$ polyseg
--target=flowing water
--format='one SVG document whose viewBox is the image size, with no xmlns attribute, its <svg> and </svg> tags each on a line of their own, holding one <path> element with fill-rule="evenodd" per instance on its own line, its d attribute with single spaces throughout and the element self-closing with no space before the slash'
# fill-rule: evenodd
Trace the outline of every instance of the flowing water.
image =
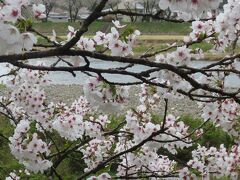
<svg viewBox="0 0 240 180">
<path fill-rule="evenodd" d="M 76 72 L 76 77 L 73 77 L 72 73 L 64 72 L 49 72 L 48 77 L 51 81 L 52 84 L 62 84 L 66 85 L 73 84 L 80 84 L 80 85 L 84 84 L 88 76 L 80 72 Z M 124 66 L 127 64 L 115 62 L 109 62 L 92 59 L 91 60 L 91 66 L 89 67 L 96 68 L 100 68 L 104 69 L 118 67 Z M 138 80 L 134 78 L 129 76 L 107 74 L 103 74 L 104 77 L 110 81 L 119 82 L 134 82 Z M 240 78 L 236 75 L 231 75 L 227 77 L 226 81 L 226 85 L 227 87 L 231 87 L 240 88 Z M 38 60 L 38 59 L 30 61 L 31 64 L 40 63 L 44 62 L 47 65 L 49 65 L 55 61 L 57 59 L 49 58 L 48 59 L 44 59 Z M 128 68 L 128 71 L 135 72 L 141 72 L 141 71 L 149 69 L 150 68 L 142 65 L 135 65 L 134 67 L 130 68 Z M 193 61 L 193 67 L 199 68 L 207 65 L 212 63 L 214 62 L 201 60 L 202 61 Z M 8 70 L 5 66 L 5 64 L 0 64 L 0 75 L 4 73 L 8 72 Z M 62 63 L 58 64 L 61 65 L 65 65 Z M 2 77 L 1 81 L 5 79 L 3 78 Z M 240 62 L 239 65 L 240 67 Z"/>
</svg>

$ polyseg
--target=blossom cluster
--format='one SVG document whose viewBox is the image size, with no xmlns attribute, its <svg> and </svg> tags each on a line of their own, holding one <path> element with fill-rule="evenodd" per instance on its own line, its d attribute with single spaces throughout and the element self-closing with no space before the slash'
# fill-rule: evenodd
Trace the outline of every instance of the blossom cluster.
<svg viewBox="0 0 240 180">
<path fill-rule="evenodd" d="M 234 128 L 237 128 L 238 124 L 237 119 L 239 116 L 240 111 L 239 106 L 233 99 L 224 99 L 226 100 L 213 102 L 207 103 L 199 103 L 199 105 L 202 110 L 202 118 L 206 121 L 210 119 L 211 120 L 217 125 L 215 126 L 220 126 L 223 130 L 232 135 L 232 136 L 239 137 L 239 132 Z"/>
<path fill-rule="evenodd" d="M 5 178 L 5 180 L 20 180 L 20 177 L 18 176 L 17 175 L 15 172 L 11 172 L 8 177 Z"/>
<path fill-rule="evenodd" d="M 127 102 L 128 98 L 128 87 L 123 87 L 117 88 L 116 86 L 107 84 L 99 77 L 96 78 L 92 77 L 94 78 L 89 78 L 83 87 L 85 96 L 92 106 L 101 111 L 101 110 L 105 112 L 112 112 L 121 110 L 123 108 L 123 104 Z"/>
<path fill-rule="evenodd" d="M 194 158 L 187 163 L 187 164 L 194 169 L 201 173 L 202 178 L 207 180 L 213 177 L 219 178 L 224 177 L 228 177 L 233 180 L 237 180 L 238 178 L 238 166 L 240 162 L 240 155 L 239 157 L 240 147 L 238 146 L 233 146 L 229 152 L 227 150 L 225 146 L 223 145 L 220 146 L 219 150 L 214 147 L 210 147 L 208 150 L 206 147 L 202 146 L 199 145 L 197 149 L 192 152 L 192 158 Z M 197 177 L 190 173 L 187 168 L 185 168 L 181 170 L 180 175 L 181 178 L 188 178 L 192 177 L 197 180 Z"/>
<path fill-rule="evenodd" d="M 27 120 L 21 120 L 17 126 L 16 127 L 13 136 L 9 138 L 10 142 L 10 146 L 11 152 L 19 161 L 19 162 L 24 164 L 26 168 L 34 172 L 42 172 L 51 167 L 52 166 L 52 162 L 44 158 L 43 154 L 48 155 L 50 154 L 49 146 L 51 145 L 43 141 L 39 138 L 38 137 L 37 133 L 32 134 L 31 137 L 28 132 L 30 129 L 30 122 Z"/>
<path fill-rule="evenodd" d="M 228 0 L 228 3 L 223 6 L 223 12 L 219 14 L 216 18 L 215 25 L 215 29 L 216 33 L 219 33 L 218 38 L 219 43 L 220 43 L 222 48 L 224 49 L 236 41 L 236 43 L 239 43 L 240 23 L 239 19 L 240 17 L 239 13 L 238 13 L 240 9 L 240 5 L 238 0 Z"/>
<path fill-rule="evenodd" d="M 27 178 L 31 175 L 29 171 L 27 169 L 23 170 L 22 171 L 21 169 L 17 171 L 15 170 L 9 173 L 9 175 L 4 179 L 7 180 L 18 180 L 22 179 L 23 176 Z"/>
<path fill-rule="evenodd" d="M 0 54 L 14 54 L 19 53 L 25 50 L 28 51 L 32 49 L 33 45 L 37 43 L 37 39 L 34 34 L 31 33 L 26 31 L 22 32 L 19 31 L 13 24 L 17 23 L 17 20 L 25 18 L 21 15 L 21 11 L 22 7 L 28 7 L 30 1 L 26 0 L 5 0 L 5 3 L 0 5 L 0 41 L 1 45 L 0 50 Z M 45 10 L 45 6 L 38 4 L 40 5 L 33 5 L 33 11 L 36 17 L 41 18 L 46 17 L 44 16 Z"/>
<path fill-rule="evenodd" d="M 240 19 L 239 12 L 238 14 L 240 8 L 239 1 L 237 0 L 229 0 L 223 7 L 223 11 L 216 15 L 211 14 L 213 13 L 208 13 L 208 16 L 206 16 L 210 19 L 208 21 L 204 21 L 196 20 L 198 21 L 193 21 L 192 26 L 193 31 L 190 33 L 189 37 L 186 37 L 185 41 L 195 41 L 204 37 L 206 42 L 211 42 L 214 46 L 213 50 L 218 51 L 225 51 L 226 48 L 234 44 L 239 44 L 239 34 L 240 26 L 239 17 Z M 210 1 L 213 2 L 217 2 L 215 1 Z"/>
<path fill-rule="evenodd" d="M 173 172 L 176 162 L 174 161 L 168 160 L 170 159 L 166 156 L 159 155 L 156 151 L 151 150 L 147 147 L 143 146 L 141 149 L 138 153 L 129 153 L 124 156 L 121 157 L 121 162 L 118 167 L 117 171 L 119 176 L 132 175 L 136 177 L 138 173 L 145 172 L 143 173 L 147 175 L 153 173 L 154 171 L 155 176 L 162 176 L 167 175 L 172 172 Z M 157 178 L 153 177 L 149 179 L 155 179 Z"/>
<path fill-rule="evenodd" d="M 54 104 L 50 103 L 47 105 L 45 105 L 46 96 L 44 90 L 41 88 L 51 82 L 47 79 L 42 78 L 48 73 L 45 72 L 20 69 L 18 73 L 7 81 L 7 86 L 11 91 L 11 93 L 8 101 L 13 103 L 8 103 L 8 108 L 12 109 L 14 116 L 20 118 L 29 116 L 38 122 L 35 126 L 40 130 L 47 129 L 51 129 L 51 124 L 48 120 L 53 116 L 54 108 Z"/>
<path fill-rule="evenodd" d="M 204 102 L 199 103 L 204 121 L 212 120 L 216 126 L 219 126 L 237 141 L 230 151 L 222 144 L 219 149 L 213 147 L 207 148 L 199 145 L 197 149 L 192 152 L 192 159 L 188 162 L 186 167 L 179 171 L 179 179 L 198 179 L 196 175 L 190 170 L 198 171 L 204 179 L 209 179 L 212 175 L 218 178 L 226 176 L 236 180 L 240 161 L 239 135 L 239 124 L 237 120 L 240 112 L 239 105 L 234 98 L 222 98 L 216 93 L 208 93 L 200 88 L 196 90 L 176 72 L 159 68 L 159 72 L 148 82 L 157 83 L 168 88 L 163 88 L 142 84 L 138 95 L 140 104 L 136 108 L 128 109 L 120 124 L 111 121 L 111 116 L 103 113 L 120 113 L 128 99 L 128 87 L 119 87 L 105 82 L 104 77 L 90 77 L 83 86 L 85 97 L 82 96 L 71 104 L 48 102 L 43 87 L 48 84 L 49 80 L 45 79 L 46 72 L 21 69 L 13 69 L 17 73 L 12 75 L 6 84 L 11 92 L 5 97 L 0 97 L 0 112 L 11 119 L 11 123 L 15 128 L 13 133 L 9 139 L 9 147 L 14 157 L 30 171 L 36 173 L 43 173 L 53 166 L 56 154 L 60 155 L 68 151 L 72 145 L 77 144 L 72 150 L 79 152 L 86 168 L 83 170 L 87 173 L 100 165 L 105 161 L 112 161 L 113 156 L 117 157 L 116 165 L 117 169 L 116 176 L 130 176 L 137 178 L 141 175 L 149 175 L 150 179 L 157 179 L 157 176 L 167 176 L 178 170 L 177 162 L 166 156 L 162 152 L 166 151 L 174 157 L 179 151 L 193 146 L 193 136 L 201 137 L 204 132 L 199 128 L 190 133 L 190 127 L 178 118 L 166 111 L 163 118 L 153 119 L 153 109 L 157 111 L 163 98 L 166 105 L 169 100 L 182 97 L 178 91 L 194 90 L 197 96 L 214 96 L 217 100 L 213 101 L 210 97 L 204 99 L 198 98 Z M 203 21 L 195 21 L 191 24 L 193 30 L 184 42 L 197 41 L 206 38 L 207 43 L 213 41 L 216 49 L 224 49 L 232 43 L 238 42 L 239 30 L 239 0 L 229 0 L 222 13 L 216 17 L 216 20 Z M 21 8 L 29 5 L 27 0 L 7 0 L 0 6 L 0 54 L 7 54 L 18 53 L 31 50 L 37 41 L 34 35 L 26 31 L 22 32 L 14 26 L 19 20 L 24 19 L 21 15 Z M 93 38 L 81 37 L 74 48 L 89 51 L 97 51 L 102 48 L 113 56 L 128 56 L 134 53 L 132 49 L 136 39 L 141 33 L 137 30 L 124 31 L 125 25 L 121 25 L 119 21 L 113 21 L 114 26 L 109 33 L 97 32 Z M 176 12 L 184 19 L 194 18 L 211 9 L 216 9 L 221 1 L 183 0 L 160 0 L 160 7 L 164 9 L 168 8 L 172 11 Z M 191 68 L 193 58 L 202 57 L 201 50 L 197 51 L 197 55 L 192 52 L 188 45 L 178 46 L 172 45 L 177 48 L 171 52 L 157 55 L 154 63 L 164 66 L 179 68 Z M 202 84 L 207 83 L 218 92 L 226 88 L 224 82 L 227 75 L 223 72 L 211 73 L 205 72 L 197 81 Z M 52 139 L 52 134 L 57 135 L 71 144 L 68 149 L 59 153 L 57 146 Z M 36 18 L 44 18 L 45 7 L 41 5 L 33 5 L 33 11 Z M 95 179 L 102 180 L 112 179 L 108 172 L 87 178 L 91 180 Z M 73 27 L 69 26 L 68 30 L 67 41 L 61 42 L 63 44 L 71 40 L 77 33 Z M 235 63 L 225 66 L 228 70 L 235 69 L 239 70 L 236 59 Z M 16 173 L 12 171 L 6 179 L 21 179 Z M 80 57 L 74 57 L 74 66 L 78 66 Z M 57 43 L 55 31 L 51 41 Z M 185 76 L 195 78 L 193 74 Z"/>
<path fill-rule="evenodd" d="M 56 131 L 62 137 L 68 140 L 73 141 L 82 138 L 83 134 L 92 138 L 101 138 L 102 136 L 103 129 L 109 123 L 108 116 L 104 115 L 100 115 L 96 118 L 91 116 L 84 120 L 84 116 L 91 112 L 93 112 L 90 107 L 90 103 L 83 97 L 81 97 L 77 100 L 69 107 L 63 103 L 54 104 L 46 102 L 45 93 L 42 87 L 49 82 L 44 77 L 46 73 L 39 71 L 26 70 L 20 69 L 18 74 L 9 79 L 7 84 L 11 91 L 8 97 L 1 97 L 1 103 L 7 104 L 6 107 L 12 111 L 16 119 L 12 124 L 16 126 L 15 133 L 10 139 L 10 148 L 12 153 L 20 162 L 24 164 L 26 168 L 34 172 L 42 172 L 51 167 L 52 162 L 43 158 L 43 154 L 49 155 L 50 151 L 50 144 L 46 144 L 40 137 L 38 134 L 45 133 L 46 130 L 51 132 Z M 31 124 L 35 124 L 38 131 L 32 134 L 28 133 Z M 5 108 L 1 108 L 1 111 L 7 113 Z"/>
<path fill-rule="evenodd" d="M 87 145 L 86 143 L 86 147 L 80 148 L 79 151 L 81 151 L 83 153 L 83 157 L 85 164 L 86 162 L 87 168 L 83 170 L 86 172 L 94 168 L 109 156 L 111 150 L 113 145 L 113 137 L 110 136 L 109 139 L 95 139 L 91 140 Z"/>
<path fill-rule="evenodd" d="M 75 115 L 67 112 L 63 114 L 62 114 L 54 120 L 53 124 L 53 129 L 54 129 L 58 132 L 60 136 L 67 139 L 71 141 L 78 140 L 76 139 L 81 138 L 84 133 L 83 124 L 83 117 L 80 115 Z"/>
<path fill-rule="evenodd" d="M 158 88 L 159 93 L 165 98 L 168 99 L 174 96 L 176 98 L 181 98 L 181 97 L 177 92 L 178 89 L 187 90 L 191 87 L 190 84 L 178 75 L 177 74 L 167 70 L 160 70 L 158 74 L 158 78 L 155 82 L 160 83 L 166 85 L 169 87 L 168 89 Z M 165 54 L 160 54 L 156 55 L 155 60 L 156 63 L 161 63 L 168 64 L 176 66 L 192 66 L 192 59 L 197 57 L 198 58 L 202 57 L 201 51 L 197 52 L 197 54 L 192 53 L 190 49 L 185 46 L 181 46 L 183 47 L 178 47 L 175 51 Z"/>
<path fill-rule="evenodd" d="M 193 21 L 191 27 L 192 31 L 189 35 L 189 37 L 185 37 L 185 42 L 194 41 L 196 41 L 202 38 L 206 38 L 207 41 L 208 39 L 208 42 L 212 34 L 214 34 L 215 31 L 214 26 L 214 21 L 212 20 L 205 21 L 201 21 L 197 20 L 198 21 Z M 208 36 L 209 38 L 207 38 Z"/>
<path fill-rule="evenodd" d="M 137 38 L 140 34 L 140 31 L 136 30 L 132 31 L 134 32 L 124 33 L 124 30 L 122 34 L 121 34 L 120 30 L 126 26 L 124 25 L 120 25 L 119 21 L 113 21 L 113 24 L 116 26 L 111 28 L 111 32 L 106 34 L 100 31 L 96 32 L 96 34 L 93 38 L 81 37 L 79 41 L 77 43 L 77 47 L 82 50 L 92 51 L 96 51 L 98 47 L 102 47 L 106 48 L 110 50 L 112 56 L 126 56 L 134 54 L 132 48 L 135 43 Z M 71 40 L 76 34 L 77 31 L 71 26 L 68 26 L 68 30 L 69 32 L 67 35 L 67 42 Z M 52 39 L 55 43 L 56 41 L 56 35 L 55 31 L 54 31 Z M 63 43 L 67 43 L 65 42 L 60 42 Z"/>
<path fill-rule="evenodd" d="M 162 147 L 166 149 L 173 154 L 177 154 L 177 149 L 182 149 L 186 147 L 190 147 L 191 146 L 191 142 L 189 138 L 187 138 L 188 136 L 188 126 L 187 126 L 181 121 L 177 122 L 177 120 L 173 115 L 169 115 L 166 117 L 165 128 L 167 129 L 165 133 L 161 133 L 153 138 L 153 142 L 148 142 L 146 145 L 153 149 L 158 149 Z M 159 132 L 162 124 L 155 124 L 151 122 L 151 116 L 148 114 L 144 112 L 145 113 L 137 112 L 140 114 L 135 114 L 132 112 L 128 112 L 126 116 L 126 121 L 127 123 L 125 129 L 132 133 L 134 135 L 133 142 L 135 143 L 139 143 L 154 133 L 155 133 Z M 178 141 L 176 138 L 180 139 L 185 138 L 186 142 Z M 143 117 L 142 120 L 138 118 L 138 116 Z"/>
<path fill-rule="evenodd" d="M 199 18 L 205 12 L 211 11 L 212 10 L 216 10 L 219 6 L 222 1 L 223 0 L 160 0 L 159 3 L 159 7 L 164 10 L 168 8 L 170 9 L 170 11 L 178 13 L 178 18 L 184 19 L 185 20 L 189 20 L 193 18 Z"/>
<path fill-rule="evenodd" d="M 111 176 L 107 173 L 103 173 L 98 176 L 92 176 L 87 179 L 88 180 L 111 180 L 112 179 Z"/>
<path fill-rule="evenodd" d="M 149 87 L 147 84 L 143 83 L 145 84 L 141 84 L 141 90 L 137 95 L 139 96 L 139 100 L 142 105 L 145 105 L 140 107 L 144 108 L 157 109 L 161 100 L 162 97 L 159 94 L 157 90 L 156 92 L 156 89 L 152 87 Z"/>
<path fill-rule="evenodd" d="M 52 123 L 52 125 L 53 129 L 57 131 L 61 137 L 62 137 L 70 141 L 74 141 L 83 137 L 83 135 L 86 135 L 92 138 L 101 138 L 103 133 L 104 128 L 109 122 L 108 118 L 105 114 L 105 116 L 100 115 L 98 118 L 93 118 L 95 117 L 91 116 L 84 120 L 84 116 L 78 114 L 73 112 L 67 111 L 62 112 L 62 113 L 55 115 L 56 117 Z"/>
</svg>

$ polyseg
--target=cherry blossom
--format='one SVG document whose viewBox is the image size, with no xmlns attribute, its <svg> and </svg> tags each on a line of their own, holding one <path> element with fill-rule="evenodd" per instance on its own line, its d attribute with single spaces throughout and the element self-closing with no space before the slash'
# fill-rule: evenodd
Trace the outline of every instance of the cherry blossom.
<svg viewBox="0 0 240 180">
<path fill-rule="evenodd" d="M 106 34 L 100 31 L 96 32 L 96 35 L 93 37 L 95 38 L 93 38 L 97 45 L 102 45 L 107 44 L 107 41 Z"/>
<path fill-rule="evenodd" d="M 86 38 L 82 38 L 78 41 L 77 45 L 81 50 L 94 51 L 95 51 L 95 44 L 93 40 L 91 39 Z"/>
<path fill-rule="evenodd" d="M 38 155 L 45 153 L 47 156 L 50 152 L 49 149 L 49 145 L 45 143 L 45 142 L 38 138 L 38 136 L 36 133 L 32 134 L 32 138 L 28 138 L 28 132 L 30 128 L 30 122 L 27 120 L 22 120 L 17 126 L 12 137 L 9 138 L 10 142 L 10 146 L 11 152 L 19 161 L 21 163 L 28 169 L 36 173 L 40 171 L 41 172 L 42 172 L 52 166 L 52 163 L 49 161 L 44 159 L 43 160 L 41 156 Z"/>
<path fill-rule="evenodd" d="M 210 119 L 215 122 L 217 126 L 221 126 L 222 129 L 228 133 L 234 136 L 239 137 L 239 132 L 233 128 L 235 127 L 237 122 L 236 119 L 238 118 L 239 114 L 239 105 L 232 99 L 227 99 L 223 101 L 218 101 L 211 103 L 199 103 L 200 107 L 201 107 L 203 112 L 202 117 L 205 121 Z"/>
<path fill-rule="evenodd" d="M 114 20 L 112 21 L 116 28 L 123 28 L 127 26 L 125 25 L 121 25 L 119 21 L 116 20 L 115 22 Z"/>
<path fill-rule="evenodd" d="M 37 39 L 32 33 L 26 32 L 20 33 L 18 29 L 10 23 L 15 23 L 19 19 L 24 19 L 21 15 L 21 7 L 23 6 L 27 6 L 29 1 L 25 0 L 27 1 L 6 1 L 2 8 L 0 10 L 0 41 L 1 43 L 0 54 L 12 54 L 19 53 L 25 50 L 28 51 L 32 50 L 33 46 L 33 45 L 37 43 Z M 38 5 L 33 5 L 33 9 L 36 16 L 43 18 L 44 16 L 45 10 L 45 6 L 40 4 Z"/>
<path fill-rule="evenodd" d="M 188 162 L 188 165 L 200 172 L 204 180 L 205 179 L 210 179 L 210 174 L 218 178 L 224 177 L 228 177 L 231 179 L 238 179 L 237 166 L 238 166 L 240 157 L 239 156 L 239 151 L 240 147 L 236 145 L 235 147 L 234 145 L 228 153 L 227 149 L 223 146 L 225 145 L 221 145 L 219 149 L 212 147 L 208 149 L 205 147 L 198 146 L 197 150 L 194 150 L 192 153 L 193 159 Z"/>
<path fill-rule="evenodd" d="M 81 138 L 84 133 L 84 130 L 83 117 L 78 115 L 72 115 L 69 113 L 67 113 L 62 115 L 55 120 L 54 119 L 53 125 L 53 129 L 55 129 L 60 135 L 61 136 L 69 140 L 73 141 L 79 139 L 77 138 Z"/>
<path fill-rule="evenodd" d="M 5 5 L 0 11 L 3 15 L 4 13 L 4 18 L 2 19 L 5 19 L 11 22 L 15 23 L 20 16 L 21 14 L 21 8 L 20 10 L 19 6 Z"/>
<path fill-rule="evenodd" d="M 50 39 L 51 41 L 57 43 L 58 45 L 57 39 L 57 35 L 55 30 L 52 30 L 52 37 Z"/>
<path fill-rule="evenodd" d="M 5 180 L 20 180 L 20 177 L 15 174 L 15 172 L 11 172 L 8 177 L 5 178 Z"/>
<path fill-rule="evenodd" d="M 35 17 L 41 19 L 46 18 L 45 11 L 46 11 L 46 7 L 42 4 L 37 4 L 39 5 L 34 4 L 33 6 L 33 10 Z"/>
<path fill-rule="evenodd" d="M 173 12 L 177 12 L 179 18 L 184 18 L 182 19 L 188 20 L 192 18 L 199 18 L 205 11 L 216 10 L 219 6 L 222 1 L 223 0 L 214 0 L 216 1 L 210 0 L 205 0 L 207 1 L 199 0 L 160 0 L 159 3 L 159 7 L 164 10 L 168 8 Z"/>
<path fill-rule="evenodd" d="M 122 106 L 128 99 L 128 88 L 126 87 L 122 87 L 118 89 L 114 86 L 109 85 L 104 83 L 101 79 L 102 78 L 90 78 L 86 83 L 84 86 L 84 93 L 87 99 L 90 103 L 94 107 L 99 110 L 104 110 L 104 112 L 109 112 L 122 110 L 120 109 L 124 108 Z"/>
<path fill-rule="evenodd" d="M 140 152 L 135 154 L 133 153 L 129 153 L 124 157 L 123 155 L 121 158 L 122 162 L 121 163 L 118 167 L 118 176 L 122 176 L 126 175 L 126 170 L 128 174 L 136 174 L 141 172 L 141 170 L 147 174 L 155 171 L 155 175 L 157 175 L 161 176 L 166 175 L 171 172 L 172 172 L 174 167 L 175 163 L 174 161 L 171 161 L 165 156 L 158 155 L 155 151 L 148 150 L 150 149 L 146 147 L 143 147 Z M 150 178 L 153 179 L 155 178 Z"/>
<path fill-rule="evenodd" d="M 75 27 L 69 26 L 68 25 L 68 29 L 69 33 L 67 34 L 67 38 L 68 42 L 72 37 L 74 37 L 76 32 L 74 28 Z"/>
<path fill-rule="evenodd" d="M 239 0 L 229 0 L 223 7 L 223 12 L 217 12 L 218 7 L 222 0 L 217 1 L 209 0 L 159 0 L 159 5 L 162 10 L 168 9 L 177 14 L 178 19 L 188 20 L 195 19 L 191 26 L 192 32 L 184 38 L 182 44 L 175 43 L 167 46 L 170 51 L 165 50 L 154 53 L 156 59 L 133 58 L 133 49 L 137 39 L 141 34 L 139 30 L 125 31 L 128 27 L 121 24 L 119 20 L 114 21 L 109 32 L 98 31 L 93 37 L 88 37 L 83 34 L 77 39 L 78 30 L 69 25 L 66 40 L 60 41 L 55 31 L 50 39 L 52 45 L 63 46 L 74 38 L 78 42 L 65 52 L 84 52 L 84 56 L 76 54 L 70 57 L 71 63 L 65 62 L 72 68 L 83 68 L 80 70 L 90 76 L 83 86 L 84 94 L 74 101 L 70 105 L 65 102 L 54 103 L 48 101 L 44 87 L 50 83 L 46 76 L 49 72 L 17 68 L 11 65 L 27 65 L 31 66 L 28 60 L 20 57 L 21 61 L 14 60 L 10 61 L 8 76 L 5 83 L 10 93 L 0 97 L 0 114 L 6 116 L 14 130 L 9 138 L 2 135 L 8 142 L 11 153 L 26 169 L 25 174 L 29 176 L 30 172 L 47 174 L 56 167 L 57 162 L 69 152 L 73 151 L 79 153 L 84 163 L 85 178 L 102 180 L 133 177 L 137 178 L 142 175 L 150 175 L 148 179 L 158 179 L 158 177 L 176 175 L 181 179 L 206 179 L 226 177 L 234 180 L 238 178 L 240 158 L 239 133 L 239 91 L 236 95 L 227 89 L 226 78 L 232 74 L 239 74 L 239 55 L 234 58 L 228 56 L 221 60 L 222 64 L 214 64 L 210 67 L 199 69 L 193 67 L 192 59 L 203 59 L 203 50 L 193 48 L 192 44 L 202 42 L 212 44 L 215 51 L 224 51 L 231 46 L 237 46 L 239 42 L 240 19 L 239 14 L 240 7 Z M 37 37 L 27 29 L 18 28 L 18 22 L 27 20 L 22 16 L 21 8 L 29 6 L 29 0 L 7 0 L 0 4 L 0 55 L 4 55 L 1 62 L 10 55 L 15 56 L 20 53 L 25 57 L 37 42 Z M 157 69 L 154 73 L 147 74 L 146 72 L 136 73 L 134 77 L 141 81 L 140 89 L 133 97 L 139 100 L 137 106 L 131 107 L 125 106 L 129 99 L 129 86 L 119 86 L 115 83 L 109 83 L 102 72 L 107 69 L 99 69 L 95 72 L 87 58 L 93 57 L 99 60 L 104 60 L 98 57 L 110 55 L 115 57 L 111 57 L 111 61 L 126 63 L 126 67 L 109 68 L 108 71 L 113 71 L 119 73 L 134 74 L 129 67 L 135 66 L 134 62 L 139 65 L 144 65 L 152 70 Z M 198 102 L 203 125 L 192 131 L 188 124 L 181 120 L 168 110 L 168 101 L 181 100 L 185 95 Z M 223 144 L 219 147 L 207 147 L 199 145 L 196 138 L 201 138 L 204 134 L 204 126 L 207 121 L 220 128 L 231 136 L 235 144 L 228 148 Z M 188 161 L 186 167 L 175 158 L 179 151 L 189 148 L 195 148 L 192 152 L 192 158 Z M 46 9 L 43 4 L 33 4 L 32 9 L 35 17 L 41 19 L 46 17 L 45 13 Z M 22 171 L 11 171 L 5 180 L 20 179 Z M 66 148 L 65 144 L 59 148 L 53 138 L 56 137 L 71 145 Z M 116 172 L 110 175 L 104 168 L 113 165 L 117 167 Z M 34 69 L 48 70 L 55 67 L 38 64 Z M 158 112 L 163 101 L 166 106 L 164 112 Z M 155 112 L 162 113 L 158 116 L 154 118 Z M 235 55 L 234 47 L 231 55 Z M 69 70 L 73 75 L 76 71 Z M 128 63 L 128 59 L 134 61 Z M 166 156 L 165 151 L 170 155 Z M 101 53 L 98 49 L 103 49 Z M 49 52 L 57 52 L 53 50 Z M 198 145 L 196 149 L 194 145 Z"/>
<path fill-rule="evenodd" d="M 83 153 L 84 157 L 83 158 L 88 168 L 87 168 L 83 171 L 88 171 L 92 169 L 98 165 L 99 163 L 103 161 L 103 159 L 107 157 L 110 152 L 110 151 L 112 147 L 112 139 L 113 138 L 109 137 L 111 139 L 107 140 L 103 139 L 104 140 L 96 139 L 92 140 L 87 144 L 85 148 L 78 149 Z"/>
<path fill-rule="evenodd" d="M 102 173 L 102 174 L 96 177 L 97 176 L 92 176 L 86 180 L 110 180 L 111 178 L 111 176 L 107 173 Z"/>
<path fill-rule="evenodd" d="M 29 33 L 25 33 L 21 34 L 21 35 L 23 46 L 23 48 L 27 50 L 28 51 L 32 49 L 34 44 L 38 43 L 37 42 L 37 39 L 33 34 Z"/>
</svg>

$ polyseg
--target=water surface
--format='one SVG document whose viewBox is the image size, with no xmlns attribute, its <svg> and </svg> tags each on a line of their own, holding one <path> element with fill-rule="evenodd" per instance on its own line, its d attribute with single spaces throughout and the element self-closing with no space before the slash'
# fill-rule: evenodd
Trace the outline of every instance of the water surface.
<svg viewBox="0 0 240 180">
<path fill-rule="evenodd" d="M 74 84 L 80 84 L 80 85 L 84 84 L 88 76 L 83 73 L 79 72 L 75 72 L 77 77 L 73 77 L 72 73 L 64 72 L 51 72 L 46 76 L 50 79 L 52 84 L 61 84 L 65 85 Z M 95 68 L 107 69 L 108 68 L 121 67 L 127 65 L 123 63 L 113 62 L 109 62 L 92 59 L 91 58 L 91 63 L 90 67 Z M 122 75 L 103 74 L 103 75 L 107 80 L 117 82 L 134 82 L 138 80 L 130 76 Z M 240 88 L 240 80 L 238 76 L 236 75 L 231 75 L 227 77 L 226 84 L 227 87 L 231 87 Z M 35 59 L 30 61 L 31 64 L 41 63 L 43 62 L 47 65 L 49 65 L 53 63 L 57 59 L 53 58 L 49 58 L 47 59 Z M 150 68 L 142 65 L 135 65 L 134 67 L 128 68 L 128 71 L 135 72 L 141 72 L 141 71 L 149 69 Z M 193 67 L 198 68 L 199 68 L 210 64 L 214 62 L 201 60 L 202 61 L 193 61 Z M 0 75 L 8 72 L 8 70 L 5 66 L 5 64 L 0 64 Z M 59 65 L 65 65 L 62 61 Z M 239 65 L 240 67 L 240 62 Z"/>
</svg>

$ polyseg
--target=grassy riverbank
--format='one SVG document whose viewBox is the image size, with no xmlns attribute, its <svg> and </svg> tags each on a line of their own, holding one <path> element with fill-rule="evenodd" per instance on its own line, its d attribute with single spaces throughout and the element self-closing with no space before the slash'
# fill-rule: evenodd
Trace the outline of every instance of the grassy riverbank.
<svg viewBox="0 0 240 180">
<path fill-rule="evenodd" d="M 168 22 L 162 21 L 164 22 L 144 22 L 126 23 L 122 23 L 133 27 L 141 31 L 142 34 L 147 35 L 184 35 L 190 32 L 191 30 L 190 28 L 191 24 L 189 23 L 176 23 Z M 66 35 L 68 25 L 70 25 L 76 28 L 79 28 L 81 23 L 79 22 L 37 22 L 33 24 L 33 27 L 39 31 L 40 32 L 46 35 L 50 35 L 53 29 L 57 32 L 58 35 Z M 96 33 L 96 32 L 100 30 L 104 32 L 106 32 L 111 29 L 112 24 L 111 22 L 107 22 L 97 21 L 95 22 L 89 26 L 89 30 L 86 35 L 92 35 Z"/>
<path fill-rule="evenodd" d="M 154 53 L 152 52 L 158 51 L 162 49 L 164 49 L 169 46 L 167 45 L 176 42 L 181 43 L 184 36 L 180 35 L 141 35 L 138 40 L 136 45 L 135 45 L 133 49 L 134 55 L 136 57 L 143 55 L 146 51 L 149 53 Z M 212 45 L 204 42 L 202 43 L 200 43 L 190 46 L 191 50 L 192 49 L 200 48 L 204 50 L 204 60 L 215 61 L 215 60 L 219 60 L 226 56 L 227 55 L 227 51 L 226 53 L 214 53 L 210 52 Z M 39 37 L 38 42 L 38 43 L 42 44 L 46 44 L 47 43 L 43 38 Z M 66 37 L 65 36 L 61 36 L 61 39 L 66 39 Z M 93 37 L 89 35 L 88 35 L 85 37 Z"/>
<path fill-rule="evenodd" d="M 147 51 L 149 53 L 157 51 L 167 47 L 167 45 L 176 42 L 182 43 L 184 36 L 191 32 L 190 23 L 183 23 L 161 22 L 137 22 L 135 23 L 125 23 L 128 25 L 140 30 L 142 34 L 141 35 L 134 48 L 134 52 L 135 56 L 139 56 L 143 54 Z M 57 35 L 63 39 L 67 38 L 66 37 L 68 24 L 76 28 L 80 28 L 80 22 L 37 22 L 32 25 L 36 30 L 45 35 L 51 37 L 53 28 L 57 33 Z M 205 53 L 205 60 L 218 60 L 226 56 L 229 52 L 227 49 L 226 53 L 215 53 L 211 52 L 212 45 L 204 42 L 202 43 L 195 44 L 189 47 L 193 49 L 199 48 L 203 49 Z M 111 28 L 112 24 L 111 22 L 106 22 L 98 21 L 89 26 L 89 31 L 84 35 L 88 37 L 93 36 L 96 32 L 100 30 L 104 32 L 109 32 L 110 28 Z M 47 42 L 39 37 L 39 43 L 44 44 Z M 238 48 L 236 52 L 240 52 Z"/>
</svg>

